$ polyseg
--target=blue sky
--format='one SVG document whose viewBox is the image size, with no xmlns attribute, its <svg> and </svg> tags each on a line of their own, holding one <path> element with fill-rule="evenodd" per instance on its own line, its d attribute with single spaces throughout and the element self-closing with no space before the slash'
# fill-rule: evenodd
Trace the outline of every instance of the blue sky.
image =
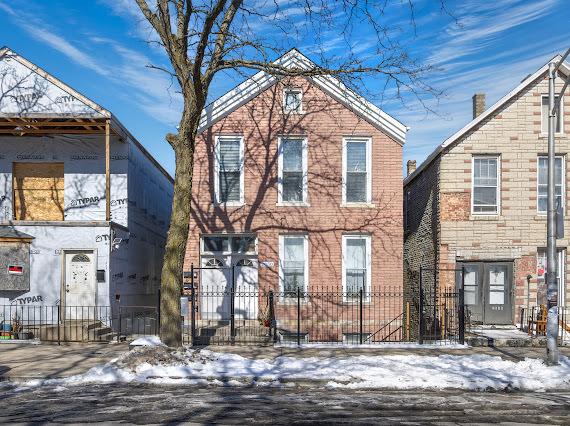
<svg viewBox="0 0 570 426">
<path fill-rule="evenodd" d="M 439 99 L 423 98 L 427 105 L 437 113 L 428 112 L 410 93 L 404 93 L 402 101 L 391 97 L 372 96 L 375 103 L 411 128 L 404 151 L 404 159 L 416 159 L 419 163 L 444 139 L 471 120 L 471 96 L 476 92 L 485 92 L 489 106 L 554 55 L 570 47 L 570 10 L 566 0 L 473 0 L 449 1 L 445 4 L 455 19 L 442 12 L 439 1 L 419 0 L 414 3 L 415 31 L 410 26 L 406 1 L 394 1 L 385 18 L 392 29 L 392 34 L 414 57 L 440 68 L 427 76 L 429 84 L 445 92 Z M 133 0 L 97 0 L 87 1 L 65 0 L 0 0 L 0 45 L 8 46 L 114 113 L 170 172 L 174 173 L 174 154 L 164 139 L 166 132 L 174 132 L 182 102 L 166 73 L 147 68 L 146 64 L 167 65 L 167 60 L 160 49 L 144 42 L 149 36 L 149 29 L 141 19 Z M 211 100 L 218 97 L 243 79 L 238 74 L 225 74 L 214 80 L 210 95 Z M 324 32 L 321 46 L 326 54 L 340 56 L 345 47 L 334 32 Z M 374 37 L 366 31 L 355 31 L 352 36 L 363 56 L 376 45 Z M 286 48 L 295 46 L 318 62 L 314 44 L 306 38 L 282 40 Z M 379 94 L 384 86 L 382 77 L 369 76 L 364 80 L 368 93 Z M 283 7 L 287 12 L 287 2 L 279 0 Z M 303 11 L 289 10 L 291 16 Z"/>
</svg>

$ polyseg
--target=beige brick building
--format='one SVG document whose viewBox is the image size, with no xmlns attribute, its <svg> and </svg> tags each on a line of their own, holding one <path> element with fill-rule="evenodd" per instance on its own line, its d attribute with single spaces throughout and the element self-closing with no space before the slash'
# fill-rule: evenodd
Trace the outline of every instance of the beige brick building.
<svg viewBox="0 0 570 426">
<path fill-rule="evenodd" d="M 547 121 L 547 64 L 524 80 L 513 90 L 488 109 L 482 111 L 483 95 L 474 95 L 474 120 L 441 144 L 418 169 L 410 173 L 404 181 L 405 213 L 404 271 L 406 292 L 417 292 L 420 266 L 430 277 L 434 276 L 439 288 L 455 286 L 456 273 L 444 270 L 465 267 L 465 296 L 471 321 L 493 324 L 510 324 L 518 322 L 521 308 L 545 303 L 546 187 Z M 568 155 L 570 151 L 570 98 L 563 97 L 556 138 L 558 200 L 565 208 L 568 203 Z M 561 305 L 569 302 L 567 256 L 568 231 L 565 238 L 558 240 L 559 256 L 559 301 Z M 564 208 L 565 229 L 570 229 L 570 218 Z M 558 90 L 563 85 L 565 76 L 561 74 L 557 80 Z M 568 76 L 568 64 L 563 64 L 562 72 Z"/>
<path fill-rule="evenodd" d="M 323 290 L 350 293 L 362 288 L 368 293 L 392 288 L 402 290 L 402 149 L 406 132 L 405 126 L 328 77 L 278 79 L 259 73 L 216 101 L 206 110 L 197 147 L 193 183 L 192 214 L 184 270 L 189 270 L 191 265 L 218 268 L 200 271 L 200 289 L 226 291 L 234 282 L 238 291 L 262 292 L 272 289 L 278 292 L 313 291 Z M 200 316 L 227 320 L 227 302 L 210 300 L 202 302 Z M 259 308 L 247 300 L 240 314 L 242 318 L 255 319 Z M 343 300 L 340 306 L 322 305 L 324 318 L 341 314 Z M 391 319 L 401 313 L 401 303 L 393 303 L 395 309 L 381 313 Z M 281 59 L 308 60 L 296 50 Z M 367 318 L 375 308 L 366 304 Z M 343 338 L 327 336 L 327 340 Z"/>
</svg>

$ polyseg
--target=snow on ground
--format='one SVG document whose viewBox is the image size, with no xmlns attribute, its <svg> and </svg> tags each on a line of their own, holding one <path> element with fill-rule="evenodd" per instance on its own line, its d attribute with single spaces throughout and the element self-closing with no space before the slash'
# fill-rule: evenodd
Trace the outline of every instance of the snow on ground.
<svg viewBox="0 0 570 426">
<path fill-rule="evenodd" d="M 440 349 L 445 348 L 445 350 L 454 349 L 468 349 L 469 345 L 465 344 L 453 343 L 447 340 L 443 340 L 436 344 L 427 343 L 420 345 L 419 343 L 411 342 L 399 342 L 351 344 L 343 344 L 342 349 L 357 349 L 361 350 L 366 349 L 372 349 L 376 350 L 387 349 L 387 350 L 394 349 Z M 314 342 L 312 343 L 302 343 L 299 345 L 292 343 L 282 343 L 273 345 L 276 348 L 289 348 L 293 347 L 296 349 L 324 349 L 339 348 L 338 343 Z"/>
<path fill-rule="evenodd" d="M 129 345 L 130 347 L 147 346 L 162 346 L 163 344 L 158 336 L 144 336 L 136 339 L 132 341 Z"/>
<path fill-rule="evenodd" d="M 548 367 L 541 360 L 531 359 L 515 362 L 488 355 L 450 355 L 430 356 L 408 355 L 369 355 L 322 357 L 291 357 L 281 356 L 274 359 L 253 359 L 234 354 L 192 349 L 174 351 L 162 346 L 136 348 L 107 364 L 93 368 L 86 373 L 68 378 L 28 382 L 25 386 L 51 385 L 60 386 L 92 383 L 143 382 L 166 384 L 198 384 L 234 386 L 247 385 L 270 386 L 293 386 L 297 384 L 323 386 L 334 388 L 379 388 L 412 389 L 416 388 L 445 389 L 492 390 L 517 389 L 531 391 L 543 391 L 549 389 L 570 389 L 570 359 L 562 357 L 560 366 Z"/>
</svg>

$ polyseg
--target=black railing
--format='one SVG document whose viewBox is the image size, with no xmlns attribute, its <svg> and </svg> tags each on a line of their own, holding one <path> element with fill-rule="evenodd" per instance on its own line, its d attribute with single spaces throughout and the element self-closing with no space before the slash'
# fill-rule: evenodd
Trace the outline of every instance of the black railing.
<svg viewBox="0 0 570 426">
<path fill-rule="evenodd" d="M 42 341 L 63 342 L 79 342 L 120 340 L 130 336 L 155 335 L 158 331 L 158 313 L 156 307 L 146 306 L 62 306 L 0 305 L 0 338 L 4 340 L 21 340 L 38 339 Z"/>
<path fill-rule="evenodd" d="M 537 337 L 542 337 L 546 335 L 547 311 L 546 306 L 543 305 L 539 306 L 531 306 L 527 308 L 521 308 L 518 314 L 517 322 L 521 331 L 527 332 L 530 336 Z M 559 345 L 566 345 L 570 344 L 570 307 L 559 306 L 558 309 L 558 318 L 559 322 L 558 335 Z"/>
<path fill-rule="evenodd" d="M 416 335 L 421 323 L 430 325 L 421 333 L 423 342 L 443 344 L 459 341 L 461 337 L 459 307 L 459 292 L 451 291 L 438 293 L 431 301 L 424 300 L 423 306 L 429 308 L 429 318 L 424 318 L 413 310 L 417 304 L 405 300 L 401 288 L 387 287 L 377 291 L 342 292 L 323 288 L 306 291 L 299 289 L 295 292 L 263 291 L 240 291 L 231 289 L 226 291 L 190 288 L 188 300 L 188 315 L 184 317 L 184 343 L 196 345 L 227 344 L 245 344 L 249 343 L 268 344 L 276 343 L 298 345 L 306 343 L 323 344 L 380 344 L 418 341 Z M 437 316 L 435 322 L 432 317 L 434 312 Z"/>
<path fill-rule="evenodd" d="M 462 268 L 442 269 L 419 268 L 418 294 L 411 303 L 418 303 L 417 321 L 412 323 L 418 326 L 412 330 L 419 343 L 449 341 L 464 344 L 467 320 L 464 299 L 464 276 Z M 448 285 L 439 283 L 440 280 Z M 453 283 L 452 287 L 448 283 Z"/>
</svg>

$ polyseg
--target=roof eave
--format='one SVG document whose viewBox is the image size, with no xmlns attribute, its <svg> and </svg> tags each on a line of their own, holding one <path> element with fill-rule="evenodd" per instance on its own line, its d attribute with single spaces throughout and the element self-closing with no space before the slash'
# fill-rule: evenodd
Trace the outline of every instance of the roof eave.
<svg viewBox="0 0 570 426">
<path fill-rule="evenodd" d="M 339 80 L 332 76 L 316 76 L 310 78 L 318 86 L 338 101 L 379 129 L 387 134 L 396 142 L 403 146 L 409 128 L 346 86 Z M 260 71 L 204 108 L 198 133 L 202 133 L 206 130 L 269 87 L 277 82 L 279 77 L 271 75 L 263 71 Z M 309 68 L 315 64 L 296 49 L 293 48 L 275 61 L 284 66 L 293 65 L 303 68 Z"/>
<path fill-rule="evenodd" d="M 535 72 L 526 78 L 516 87 L 477 117 L 462 128 L 444 140 L 442 144 L 438 145 L 434 151 L 420 164 L 415 171 L 404 179 L 404 187 L 418 176 L 443 150 L 459 140 L 466 134 L 494 113 L 511 99 L 548 71 L 548 64 L 554 60 L 561 59 L 561 55 L 556 55 L 544 65 Z M 570 73 L 570 64 L 566 61 L 560 66 L 568 73 Z"/>
</svg>

